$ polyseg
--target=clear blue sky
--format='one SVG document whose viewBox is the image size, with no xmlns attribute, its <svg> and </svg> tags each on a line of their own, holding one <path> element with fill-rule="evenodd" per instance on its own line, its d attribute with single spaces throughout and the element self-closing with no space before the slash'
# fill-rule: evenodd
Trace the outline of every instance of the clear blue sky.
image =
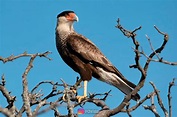
<svg viewBox="0 0 177 117">
<path fill-rule="evenodd" d="M 60 78 L 63 78 L 67 83 L 72 84 L 75 82 L 75 78 L 79 75 L 73 71 L 62 61 L 55 47 L 55 36 L 56 18 L 57 14 L 64 10 L 74 10 L 79 18 L 79 22 L 74 25 L 76 31 L 92 40 L 115 66 L 119 69 L 126 78 L 135 83 L 139 81 L 140 74 L 137 70 L 128 68 L 129 65 L 134 63 L 134 53 L 131 48 L 133 45 L 130 39 L 126 38 L 119 30 L 115 28 L 117 18 L 121 18 L 121 24 L 128 29 L 133 29 L 141 25 L 142 29 L 138 33 L 137 38 L 147 54 L 151 52 L 147 39 L 145 37 L 145 33 L 150 37 L 154 47 L 159 47 L 163 40 L 163 36 L 158 34 L 156 30 L 152 27 L 155 25 L 162 31 L 166 32 L 171 36 L 165 50 L 161 54 L 166 60 L 173 61 L 177 61 L 176 51 L 177 37 L 176 33 L 177 31 L 177 2 L 170 0 L 151 0 L 147 1 L 135 0 L 86 0 L 88 1 L 80 0 L 71 1 L 67 0 L 57 0 L 53 1 L 45 0 L 0 0 L 0 56 L 6 57 L 12 54 L 17 55 L 26 51 L 29 53 L 35 53 L 49 51 L 53 52 L 49 56 L 54 60 L 50 61 L 43 58 L 37 58 L 34 63 L 34 67 L 28 75 L 29 90 L 42 80 L 51 80 L 56 82 L 60 82 Z M 160 91 L 160 94 L 167 109 L 167 91 L 168 85 L 172 78 L 177 77 L 177 67 L 156 63 L 152 63 L 149 68 L 146 82 L 144 86 L 139 92 L 142 98 L 153 90 L 149 83 L 150 81 L 154 82 L 157 87 Z M 21 98 L 22 89 L 21 82 L 21 77 L 28 62 L 29 58 L 23 58 L 4 64 L 0 62 L 0 75 L 5 74 L 6 80 L 7 81 L 6 86 L 9 91 L 12 91 L 12 95 L 17 96 L 16 106 L 21 107 Z M 111 90 L 112 96 L 108 97 L 106 103 L 112 108 L 118 105 L 122 100 L 124 96 L 118 89 L 96 80 L 94 79 L 88 83 L 88 91 L 92 93 L 102 93 Z M 152 113 L 141 107 L 131 114 L 135 117 L 141 116 L 146 117 L 153 116 Z M 174 93 L 177 91 L 177 87 L 172 87 L 173 116 L 177 116 L 176 108 L 177 100 L 177 95 Z M 86 104 L 83 109 L 94 109 L 98 110 L 101 108 L 98 108 L 92 104 Z M 0 106 L 6 106 L 5 99 L 0 98 Z M 44 85 L 43 89 L 45 93 L 50 91 L 50 87 Z M 64 105 L 58 109 L 62 112 L 66 113 Z M 94 115 L 86 114 L 84 115 L 79 115 L 79 117 L 89 117 Z M 158 105 L 157 109 L 162 117 L 163 113 Z M 128 116 L 125 114 L 121 114 L 115 117 Z M 145 59 L 142 57 L 141 63 L 144 64 Z M 82 95 L 82 88 L 78 93 Z M 148 100 L 143 104 L 149 104 Z M 47 113 L 46 117 L 50 115 L 52 113 Z M 77 112 L 78 107 L 73 111 Z"/>
</svg>

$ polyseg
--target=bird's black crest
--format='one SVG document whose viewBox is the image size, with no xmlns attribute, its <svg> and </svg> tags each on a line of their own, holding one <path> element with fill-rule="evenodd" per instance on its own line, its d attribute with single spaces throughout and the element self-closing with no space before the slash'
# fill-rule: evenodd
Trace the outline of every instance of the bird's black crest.
<svg viewBox="0 0 177 117">
<path fill-rule="evenodd" d="M 62 12 L 56 16 L 58 17 L 56 18 L 67 15 L 70 13 L 74 13 L 74 11 L 64 11 Z"/>
</svg>

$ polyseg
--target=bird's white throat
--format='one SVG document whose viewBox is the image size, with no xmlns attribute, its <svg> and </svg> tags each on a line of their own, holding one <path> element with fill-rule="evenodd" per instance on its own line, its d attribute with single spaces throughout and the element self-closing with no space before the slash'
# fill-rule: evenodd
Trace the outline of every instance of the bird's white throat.
<svg viewBox="0 0 177 117">
<path fill-rule="evenodd" d="M 65 40 L 68 35 L 74 32 L 73 25 L 71 22 L 63 22 L 65 23 L 61 22 L 58 22 L 58 24 L 56 28 L 56 32 L 57 32 L 61 40 Z"/>
<path fill-rule="evenodd" d="M 69 33 L 74 31 L 73 24 L 72 22 L 66 22 L 64 23 L 58 22 L 57 29 L 58 32 L 66 32 L 64 33 L 68 32 Z"/>
</svg>

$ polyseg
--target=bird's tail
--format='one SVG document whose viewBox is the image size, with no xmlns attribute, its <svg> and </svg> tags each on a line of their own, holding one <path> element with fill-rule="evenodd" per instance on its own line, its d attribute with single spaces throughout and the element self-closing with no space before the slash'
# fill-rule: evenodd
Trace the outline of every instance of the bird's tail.
<svg viewBox="0 0 177 117">
<path fill-rule="evenodd" d="M 114 73 L 109 72 L 104 70 L 101 68 L 97 68 L 99 71 L 100 78 L 98 79 L 100 80 L 116 87 L 120 90 L 125 94 L 127 95 L 128 94 L 133 91 L 136 85 L 132 83 L 124 78 L 120 78 L 119 76 Z M 141 98 L 140 97 L 138 93 L 134 95 L 132 95 L 132 99 L 136 101 L 137 101 Z"/>
</svg>

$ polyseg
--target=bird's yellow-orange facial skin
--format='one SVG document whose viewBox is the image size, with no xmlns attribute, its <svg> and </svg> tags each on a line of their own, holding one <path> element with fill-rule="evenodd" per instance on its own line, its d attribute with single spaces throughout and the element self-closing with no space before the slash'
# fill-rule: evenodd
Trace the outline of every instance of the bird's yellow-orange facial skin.
<svg viewBox="0 0 177 117">
<path fill-rule="evenodd" d="M 69 13 L 69 14 L 65 16 L 67 20 L 71 21 L 75 21 L 76 20 L 75 17 L 76 19 L 76 14 L 74 13 Z"/>
</svg>

